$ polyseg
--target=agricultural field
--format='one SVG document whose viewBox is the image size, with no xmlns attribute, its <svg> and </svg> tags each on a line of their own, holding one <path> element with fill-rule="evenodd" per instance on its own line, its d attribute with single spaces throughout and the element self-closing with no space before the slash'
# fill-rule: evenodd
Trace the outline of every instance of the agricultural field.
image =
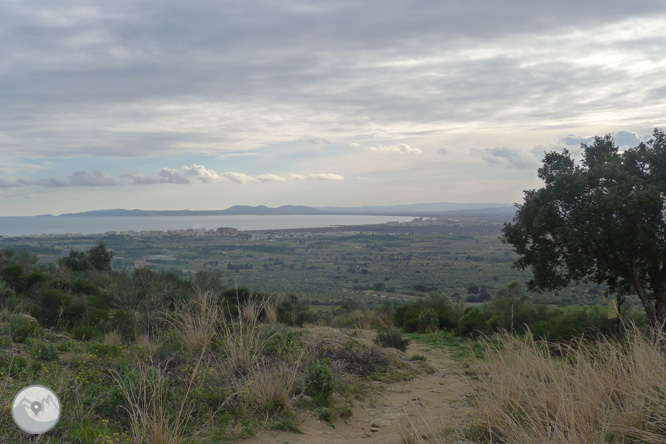
<svg viewBox="0 0 666 444">
<path fill-rule="evenodd" d="M 228 288 L 243 287 L 272 294 L 293 294 L 315 306 L 333 305 L 347 298 L 380 302 L 384 300 L 407 301 L 433 293 L 444 293 L 455 301 L 482 302 L 489 300 L 496 290 L 513 280 L 524 281 L 529 280 L 530 272 L 511 268 L 515 256 L 511 248 L 500 241 L 502 219 L 489 217 L 452 219 L 427 224 L 408 223 L 322 229 L 240 232 L 235 236 L 134 235 L 130 236 L 108 235 L 95 236 L 0 238 L 0 249 L 9 248 L 37 255 L 43 263 L 53 263 L 73 249 L 82 251 L 102 241 L 114 253 L 113 268 L 131 273 L 135 268 L 146 268 L 156 271 L 168 271 L 184 278 L 202 277 L 218 280 Z M 559 292 L 531 296 L 557 305 L 592 304 L 604 302 L 605 288 L 591 284 L 570 287 Z"/>
</svg>

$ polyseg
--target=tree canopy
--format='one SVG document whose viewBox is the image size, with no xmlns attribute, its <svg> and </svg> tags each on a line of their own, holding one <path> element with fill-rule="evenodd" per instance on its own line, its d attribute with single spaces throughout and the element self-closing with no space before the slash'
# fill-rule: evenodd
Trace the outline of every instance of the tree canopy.
<svg viewBox="0 0 666 444">
<path fill-rule="evenodd" d="M 502 241 L 513 245 L 520 257 L 514 265 L 522 269 L 531 267 L 533 275 L 527 286 L 534 290 L 556 289 L 566 286 L 572 281 L 607 283 L 611 291 L 622 297 L 633 294 L 638 296 L 652 325 L 663 329 L 666 322 L 666 136 L 663 130 L 654 129 L 652 140 L 621 151 L 615 144 L 611 136 L 596 137 L 591 144 L 581 144 L 583 158 L 578 163 L 568 150 L 546 153 L 537 176 L 546 183 L 542 189 L 525 191 L 523 203 L 517 205 L 517 212 L 512 222 L 504 225 Z"/>
<path fill-rule="evenodd" d="M 108 250 L 103 242 L 98 242 L 98 245 L 84 252 L 71 249 L 69 255 L 61 260 L 62 264 L 74 271 L 82 271 L 94 268 L 99 271 L 111 271 L 112 268 L 111 263 L 113 256 L 113 252 Z"/>
</svg>

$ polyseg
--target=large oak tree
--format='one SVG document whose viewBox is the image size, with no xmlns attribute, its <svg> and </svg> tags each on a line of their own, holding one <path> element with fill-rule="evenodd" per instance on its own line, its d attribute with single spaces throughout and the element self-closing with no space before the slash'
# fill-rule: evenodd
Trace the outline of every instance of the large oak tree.
<svg viewBox="0 0 666 444">
<path fill-rule="evenodd" d="M 655 129 L 651 140 L 623 151 L 616 147 L 611 136 L 596 137 L 592 144 L 582 144 L 583 156 L 582 161 L 576 162 L 568 150 L 546 153 L 537 175 L 546 183 L 542 189 L 525 191 L 524 202 L 520 205 L 512 222 L 504 225 L 502 241 L 513 245 L 520 258 L 514 264 L 519 268 L 532 268 L 533 275 L 527 286 L 534 290 L 558 289 L 574 281 L 605 283 L 621 300 L 632 293 L 638 296 L 652 325 L 664 331 L 666 322 L 666 136 L 663 130 Z"/>
</svg>

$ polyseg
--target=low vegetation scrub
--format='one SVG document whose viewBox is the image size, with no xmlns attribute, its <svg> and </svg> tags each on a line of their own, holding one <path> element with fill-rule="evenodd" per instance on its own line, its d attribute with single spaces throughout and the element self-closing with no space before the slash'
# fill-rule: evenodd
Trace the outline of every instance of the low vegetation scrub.
<svg viewBox="0 0 666 444">
<path fill-rule="evenodd" d="M 11 316 L 10 321 L 10 326 L 12 339 L 14 342 L 21 343 L 25 342 L 28 338 L 37 336 L 39 332 L 39 326 L 37 320 L 33 317 L 26 314 L 16 314 Z"/>
<path fill-rule="evenodd" d="M 392 347 L 404 352 L 409 344 L 409 339 L 403 338 L 401 332 L 397 329 L 394 328 L 390 329 L 383 329 L 378 332 L 374 342 L 383 347 Z"/>
<path fill-rule="evenodd" d="M 139 269 L 129 273 L 114 272 L 107 266 L 112 256 L 101 243 L 89 252 L 74 252 L 51 267 L 40 266 L 29 256 L 0 252 L 0 394 L 9 400 L 23 385 L 43 384 L 56 390 L 65 408 L 57 428 L 48 434 L 49 443 L 132 444 L 156 444 L 237 442 L 266 427 L 297 432 L 300 411 L 332 423 L 353 414 L 351 398 L 369 390 L 364 388 L 377 373 L 390 372 L 394 363 L 386 358 L 384 351 L 367 340 L 328 327 L 300 326 L 313 318 L 307 304 L 292 295 L 278 301 L 266 294 L 254 293 L 245 288 L 232 289 L 219 287 L 214 279 L 189 281 L 172 274 Z M 0 442 L 24 442 L 24 433 L 12 424 L 11 416 L 0 417 Z"/>
<path fill-rule="evenodd" d="M 567 344 L 536 341 L 529 335 L 520 336 L 504 334 L 486 343 L 485 377 L 476 399 L 479 418 L 474 427 L 468 431 L 467 438 L 476 442 L 531 443 L 666 443 L 666 356 L 663 352 L 663 338 L 645 336 L 635 329 L 631 329 L 624 340 L 601 339 L 593 342 L 573 341 Z"/>
<path fill-rule="evenodd" d="M 58 351 L 55 345 L 48 343 L 40 341 L 34 341 L 30 349 L 31 355 L 36 359 L 46 361 L 58 361 Z"/>
<path fill-rule="evenodd" d="M 566 342 L 583 335 L 594 337 L 599 336 L 617 336 L 621 330 L 616 319 L 608 319 L 606 306 L 572 306 L 563 308 L 532 301 L 519 281 L 513 281 L 497 291 L 488 302 L 472 306 L 461 304 L 452 304 L 445 295 L 432 295 L 422 300 L 400 306 L 394 309 L 393 320 L 396 326 L 408 333 L 416 332 L 425 334 L 443 330 L 454 333 L 459 336 L 474 338 L 506 331 L 533 335 L 534 337 L 551 341 Z M 645 316 L 639 311 L 626 307 L 622 309 L 622 318 L 642 327 L 647 323 Z"/>
<path fill-rule="evenodd" d="M 320 402 L 323 403 L 327 402 L 336 387 L 336 382 L 330 369 L 325 363 L 313 360 L 309 362 L 305 369 L 304 381 L 305 389 L 305 393 L 313 397 Z"/>
</svg>

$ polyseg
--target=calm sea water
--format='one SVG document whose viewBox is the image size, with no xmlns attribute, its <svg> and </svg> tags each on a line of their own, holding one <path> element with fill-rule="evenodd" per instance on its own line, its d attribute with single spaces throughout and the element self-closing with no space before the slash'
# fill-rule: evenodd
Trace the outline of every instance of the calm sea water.
<svg viewBox="0 0 666 444">
<path fill-rule="evenodd" d="M 393 221 L 407 222 L 412 220 L 412 217 L 345 215 L 268 215 L 260 216 L 169 216 L 129 217 L 0 217 L 0 236 L 12 236 L 54 234 L 95 234 L 113 231 L 138 231 L 159 230 L 163 231 L 194 228 L 215 229 L 221 227 L 232 227 L 242 231 L 253 230 L 312 228 L 338 226 L 378 224 Z"/>
</svg>

